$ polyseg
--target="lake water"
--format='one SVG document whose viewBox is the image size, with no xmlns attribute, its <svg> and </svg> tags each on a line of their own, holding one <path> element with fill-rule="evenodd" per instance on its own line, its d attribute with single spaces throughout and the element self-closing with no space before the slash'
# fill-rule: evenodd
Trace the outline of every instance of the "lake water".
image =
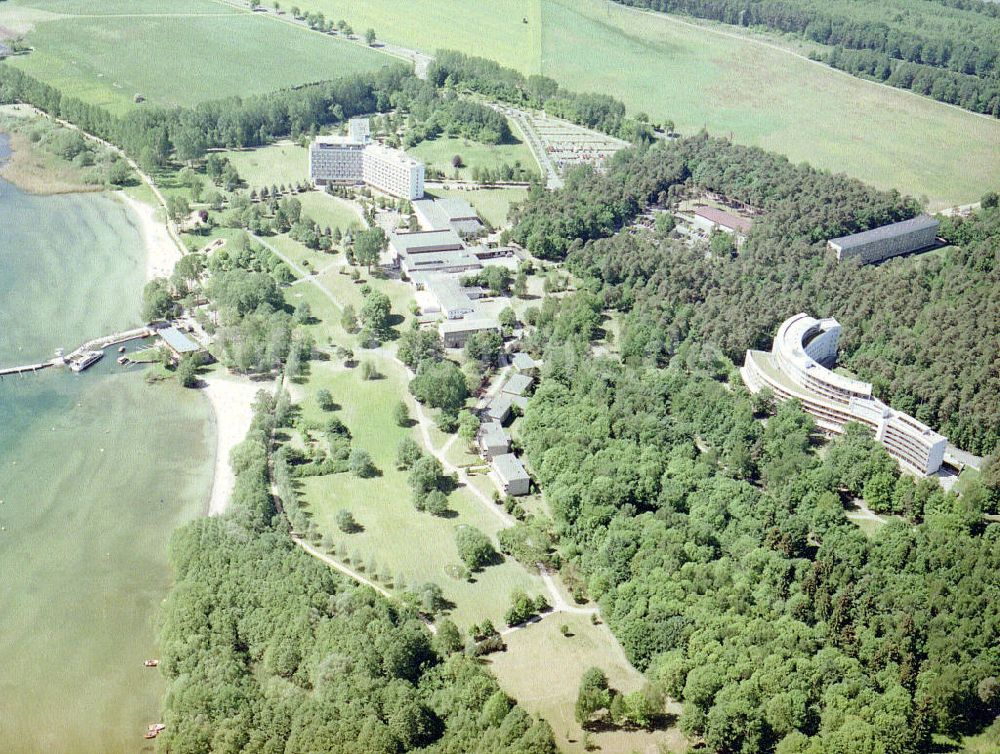
<svg viewBox="0 0 1000 754">
<path fill-rule="evenodd" d="M 136 752 L 154 748 L 141 737 L 147 723 L 156 721 L 164 687 L 157 671 L 142 667 L 143 659 L 156 656 L 157 611 L 168 590 L 167 544 L 172 529 L 202 512 L 209 496 L 215 431 L 207 401 L 173 384 L 148 386 L 141 372 L 119 368 L 112 348 L 104 360 L 81 375 L 58 369 L 0 380 L 0 749 L 4 752 Z M 58 346 L 70 350 L 89 338 L 137 324 L 146 252 L 128 209 L 108 196 L 93 194 L 48 197 L 30 196 L 0 179 L 0 366 L 47 360 Z"/>
</svg>

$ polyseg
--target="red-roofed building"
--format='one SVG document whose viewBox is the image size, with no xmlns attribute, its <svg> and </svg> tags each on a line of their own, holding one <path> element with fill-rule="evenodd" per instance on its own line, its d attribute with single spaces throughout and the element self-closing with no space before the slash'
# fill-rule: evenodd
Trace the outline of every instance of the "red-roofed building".
<svg viewBox="0 0 1000 754">
<path fill-rule="evenodd" d="M 717 228 L 724 231 L 745 234 L 749 231 L 752 225 L 750 220 L 743 218 L 713 207 L 697 207 L 695 211 L 695 224 L 708 232 Z"/>
</svg>

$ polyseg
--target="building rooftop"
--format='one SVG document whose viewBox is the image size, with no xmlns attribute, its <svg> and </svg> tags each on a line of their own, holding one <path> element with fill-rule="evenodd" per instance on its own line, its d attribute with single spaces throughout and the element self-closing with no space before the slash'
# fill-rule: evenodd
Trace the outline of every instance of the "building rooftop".
<svg viewBox="0 0 1000 754">
<path fill-rule="evenodd" d="M 842 250 L 848 249 L 912 232 L 938 227 L 938 221 L 929 215 L 922 214 L 911 219 L 879 227 L 866 231 L 838 238 L 830 239 L 829 243 L 838 247 Z"/>
<path fill-rule="evenodd" d="M 496 456 L 492 460 L 493 466 L 496 472 L 506 483 L 515 480 L 521 480 L 530 478 L 527 472 L 517 456 L 511 453 L 507 453 Z"/>
<path fill-rule="evenodd" d="M 390 234 L 389 241 L 390 246 L 399 254 L 403 255 L 408 254 L 464 249 L 465 245 L 462 240 L 453 229 L 442 229 L 440 230 L 420 231 Z"/>
<path fill-rule="evenodd" d="M 510 439 L 506 431 L 500 423 L 495 421 L 490 421 L 482 424 L 480 428 L 480 434 L 483 444 L 489 447 L 504 446 L 508 445 Z"/>
<path fill-rule="evenodd" d="M 712 207 L 699 207 L 695 209 L 695 214 L 719 225 L 745 233 L 751 229 L 752 223 L 750 220 L 737 216 L 720 209 Z"/>
<path fill-rule="evenodd" d="M 441 275 L 426 276 L 424 283 L 425 287 L 434 297 L 445 313 L 463 309 L 474 309 L 472 301 L 465 292 L 459 280 L 449 276 Z"/>
<path fill-rule="evenodd" d="M 804 370 L 815 371 L 819 379 L 828 384 L 833 385 L 845 391 L 864 397 L 870 397 L 872 393 L 872 384 L 850 378 L 823 367 L 805 352 L 803 343 L 817 328 L 821 331 L 840 326 L 835 319 L 829 318 L 818 320 L 803 313 L 788 319 L 780 326 L 773 345 L 773 350 L 780 351 L 783 357 Z"/>
<path fill-rule="evenodd" d="M 189 338 L 175 327 L 168 327 L 159 330 L 159 334 L 167 344 L 177 353 L 189 353 L 201 350 L 200 346 Z"/>
<path fill-rule="evenodd" d="M 458 250 L 447 250 L 430 253 L 406 254 L 401 255 L 405 262 L 407 274 L 420 273 L 427 273 L 450 270 L 455 271 L 463 271 L 482 268 L 482 264 L 478 258 L 467 250 L 462 249 Z"/>
<path fill-rule="evenodd" d="M 528 375 L 520 374 L 513 374 L 504 384 L 501 391 L 506 394 L 520 396 L 524 396 L 534 383 L 534 379 Z"/>
<path fill-rule="evenodd" d="M 532 369 L 537 366 L 537 362 L 529 355 L 523 352 L 517 352 L 512 355 L 511 360 L 514 367 L 520 371 Z"/>
<path fill-rule="evenodd" d="M 486 408 L 487 415 L 496 420 L 503 420 L 511 410 L 512 402 L 509 396 L 500 395 L 492 398 Z"/>
<path fill-rule="evenodd" d="M 495 318 L 471 318 L 459 320 L 449 320 L 440 323 L 439 330 L 442 334 L 447 333 L 456 333 L 471 332 L 483 330 L 499 330 L 499 324 Z"/>
</svg>

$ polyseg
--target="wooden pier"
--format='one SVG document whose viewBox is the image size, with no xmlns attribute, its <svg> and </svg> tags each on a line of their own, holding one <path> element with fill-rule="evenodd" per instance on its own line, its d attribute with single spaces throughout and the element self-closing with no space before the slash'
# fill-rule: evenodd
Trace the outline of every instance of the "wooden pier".
<svg viewBox="0 0 1000 754">
<path fill-rule="evenodd" d="M 72 352 L 63 356 L 59 356 L 49 361 L 26 365 L 4 368 L 0 368 L 0 378 L 9 375 L 22 375 L 36 372 L 49 367 L 65 365 L 89 351 L 101 350 L 134 339 L 150 337 L 157 333 L 154 329 L 146 326 L 104 336 L 88 341 Z"/>
</svg>

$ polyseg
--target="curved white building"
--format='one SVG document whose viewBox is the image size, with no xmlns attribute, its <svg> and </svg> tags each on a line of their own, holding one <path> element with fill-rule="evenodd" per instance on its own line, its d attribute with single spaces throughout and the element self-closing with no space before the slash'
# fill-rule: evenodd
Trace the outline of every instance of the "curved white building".
<svg viewBox="0 0 1000 754">
<path fill-rule="evenodd" d="M 741 373 L 744 383 L 754 394 L 767 386 L 779 400 L 798 399 L 804 410 L 815 418 L 817 426 L 830 433 L 841 434 L 846 423 L 854 421 L 869 427 L 876 438 L 904 469 L 922 475 L 934 473 L 941 466 L 947 439 L 910 416 L 896 411 L 872 396 L 871 384 L 837 374 L 829 369 L 835 364 L 841 325 L 833 318 L 818 320 L 803 313 L 786 320 L 779 329 L 770 352 L 748 350 Z"/>
</svg>

